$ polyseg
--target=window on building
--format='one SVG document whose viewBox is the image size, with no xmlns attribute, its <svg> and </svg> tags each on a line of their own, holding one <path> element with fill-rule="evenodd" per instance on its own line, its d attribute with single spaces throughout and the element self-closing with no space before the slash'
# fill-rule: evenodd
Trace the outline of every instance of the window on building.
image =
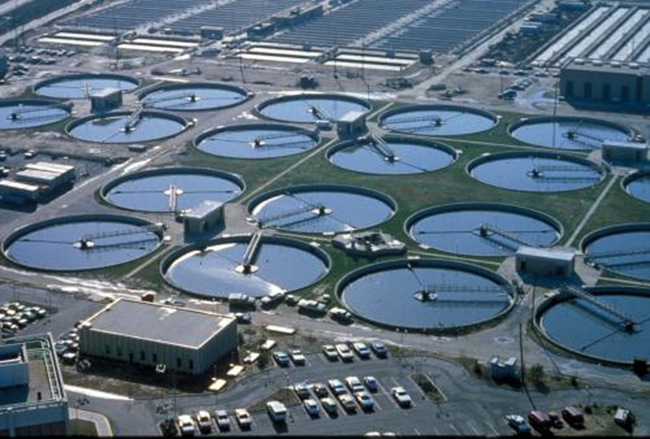
<svg viewBox="0 0 650 439">
<path fill-rule="evenodd" d="M 628 102 L 630 99 L 630 88 L 628 85 L 624 85 L 621 89 L 621 98 L 622 102 Z"/>
<path fill-rule="evenodd" d="M 193 360 L 189 360 L 189 369 L 192 370 L 194 369 L 194 365 Z"/>
<path fill-rule="evenodd" d="M 144 351 L 140 351 L 140 359 L 141 361 L 145 361 L 145 353 Z"/>
<path fill-rule="evenodd" d="M 122 352 L 120 347 L 118 347 L 116 348 L 117 352 L 117 356 L 120 357 L 122 356 Z"/>
<path fill-rule="evenodd" d="M 182 361 L 180 357 L 177 357 L 177 368 L 181 368 L 182 366 Z"/>
<path fill-rule="evenodd" d="M 584 98 L 587 99 L 591 99 L 593 96 L 593 86 L 591 82 L 585 82 L 584 85 Z"/>
<path fill-rule="evenodd" d="M 157 364 L 158 362 L 158 358 L 156 353 L 153 353 L 153 354 L 152 358 L 153 362 Z"/>
<path fill-rule="evenodd" d="M 106 355 L 110 355 L 111 351 L 110 345 L 105 345 L 105 353 Z"/>
</svg>

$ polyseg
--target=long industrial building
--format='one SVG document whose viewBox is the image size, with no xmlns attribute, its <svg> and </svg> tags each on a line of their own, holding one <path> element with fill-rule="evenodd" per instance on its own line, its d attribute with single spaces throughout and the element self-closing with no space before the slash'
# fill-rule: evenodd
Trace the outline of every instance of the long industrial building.
<svg viewBox="0 0 650 439">
<path fill-rule="evenodd" d="M 639 106 L 650 105 L 650 67 L 643 67 L 636 65 L 605 64 L 597 62 L 593 63 L 575 59 L 562 68 L 560 76 L 561 93 L 567 100 L 605 103 L 634 105 Z"/>
<path fill-rule="evenodd" d="M 191 374 L 201 374 L 217 362 L 237 350 L 238 341 L 236 319 L 225 315 L 146 302 L 118 299 L 88 319 L 81 325 L 80 336 L 80 352 L 84 355 L 154 367 L 164 366 L 167 371 L 175 371 Z"/>
<path fill-rule="evenodd" d="M 4 345 L 0 345 L 0 436 L 42 436 L 47 437 L 66 436 L 69 431 L 69 420 L 68 403 L 57 358 L 53 348 L 54 343 L 50 334 L 9 339 Z"/>
</svg>

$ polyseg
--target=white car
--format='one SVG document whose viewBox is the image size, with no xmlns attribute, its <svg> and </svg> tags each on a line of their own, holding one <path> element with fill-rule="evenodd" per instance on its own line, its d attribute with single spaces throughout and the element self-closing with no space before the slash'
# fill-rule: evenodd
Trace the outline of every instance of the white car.
<svg viewBox="0 0 650 439">
<path fill-rule="evenodd" d="M 305 357 L 302 353 L 300 349 L 292 349 L 290 352 L 290 357 L 294 364 L 299 365 L 304 365 L 306 361 Z"/>
<path fill-rule="evenodd" d="M 345 386 L 344 385 L 340 380 L 336 379 L 330 379 L 329 381 L 328 379 L 328 384 L 334 395 L 337 396 L 342 394 L 346 392 Z"/>
<path fill-rule="evenodd" d="M 226 410 L 216 410 L 215 412 L 215 416 L 217 427 L 221 430 L 229 430 L 230 428 L 230 420 Z"/>
<path fill-rule="evenodd" d="M 356 412 L 356 405 L 352 396 L 346 393 L 338 396 L 339 401 L 344 408 L 347 412 Z"/>
<path fill-rule="evenodd" d="M 508 425 L 519 434 L 523 435 L 527 435 L 532 433 L 532 429 L 530 425 L 522 416 L 514 414 L 506 415 L 505 419 Z"/>
<path fill-rule="evenodd" d="M 246 409 L 242 408 L 235 409 L 235 417 L 239 425 L 242 430 L 251 428 L 252 423 L 252 419 L 249 413 Z"/>
<path fill-rule="evenodd" d="M 349 376 L 345 378 L 345 381 L 347 385 L 354 395 L 355 394 L 364 391 L 364 388 L 361 382 L 358 377 L 354 376 Z"/>
<path fill-rule="evenodd" d="M 336 414 L 338 409 L 338 406 L 333 398 L 329 397 L 325 397 L 320 399 L 321 404 L 326 412 L 332 414 Z"/>
<path fill-rule="evenodd" d="M 363 359 L 367 359 L 370 358 L 371 353 L 369 348 L 365 343 L 359 342 L 357 342 L 353 344 L 353 348 L 359 357 Z"/>
<path fill-rule="evenodd" d="M 337 361 L 338 359 L 338 353 L 334 345 L 323 345 L 323 352 L 326 358 L 330 361 Z"/>
<path fill-rule="evenodd" d="M 305 409 L 310 416 L 315 417 L 319 416 L 320 408 L 315 400 L 309 398 L 305 400 L 304 400 L 303 404 L 305 408 Z"/>
<path fill-rule="evenodd" d="M 202 434 L 210 433 L 211 429 L 211 421 L 210 414 L 206 411 L 202 410 L 197 413 L 196 418 L 197 423 Z"/>
<path fill-rule="evenodd" d="M 335 347 L 337 352 L 339 356 L 343 362 L 349 362 L 353 361 L 354 357 L 352 352 L 349 347 L 345 344 L 341 343 L 342 344 L 337 344 Z"/>
<path fill-rule="evenodd" d="M 178 425 L 182 436 L 194 436 L 195 432 L 195 427 L 193 422 L 191 416 L 187 415 L 179 415 L 178 418 Z"/>
<path fill-rule="evenodd" d="M 401 407 L 410 407 L 412 404 L 412 400 L 403 387 L 399 386 L 400 387 L 394 387 L 391 389 L 391 393 L 395 399 Z"/>
</svg>

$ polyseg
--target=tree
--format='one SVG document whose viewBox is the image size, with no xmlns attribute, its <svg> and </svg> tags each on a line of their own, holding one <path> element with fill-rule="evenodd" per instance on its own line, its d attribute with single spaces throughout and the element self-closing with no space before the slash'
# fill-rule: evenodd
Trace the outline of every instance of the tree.
<svg viewBox="0 0 650 439">
<path fill-rule="evenodd" d="M 258 366 L 260 369 L 264 369 L 268 366 L 269 362 L 269 352 L 267 351 L 262 351 L 259 358 L 257 362 Z"/>
<path fill-rule="evenodd" d="M 530 372 L 530 377 L 533 383 L 537 385 L 543 384 L 544 382 L 545 374 L 543 366 L 540 364 L 536 364 L 531 367 Z"/>
</svg>

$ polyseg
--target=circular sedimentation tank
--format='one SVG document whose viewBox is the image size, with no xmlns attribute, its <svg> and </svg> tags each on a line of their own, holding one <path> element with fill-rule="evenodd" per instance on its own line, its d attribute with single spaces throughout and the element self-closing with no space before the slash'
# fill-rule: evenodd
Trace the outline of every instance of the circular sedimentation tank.
<svg viewBox="0 0 650 439">
<path fill-rule="evenodd" d="M 390 197 L 375 191 L 358 187 L 338 185 L 305 185 L 280 189 L 257 196 L 251 201 L 249 208 L 253 220 L 262 228 L 275 228 L 299 233 L 322 234 L 331 234 L 373 227 L 391 218 L 397 209 L 396 203 Z"/>
<path fill-rule="evenodd" d="M 146 170 L 117 178 L 102 188 L 100 194 L 107 202 L 119 208 L 136 211 L 151 212 L 178 212 L 194 208 L 206 200 L 225 203 L 238 197 L 244 191 L 244 182 L 237 176 L 225 172 L 202 168 L 173 167 Z"/>
<path fill-rule="evenodd" d="M 623 365 L 630 365 L 636 357 L 648 358 L 650 354 L 650 289 L 617 285 L 590 287 L 582 290 L 587 296 L 561 292 L 541 303 L 536 309 L 535 328 L 554 344 L 575 354 L 597 360 Z"/>
<path fill-rule="evenodd" d="M 607 269 L 615 273 L 640 279 L 650 281 L 650 223 L 633 223 L 619 225 L 600 229 L 589 234 L 582 240 L 581 247 L 584 253 L 586 262 L 595 266 Z"/>
<path fill-rule="evenodd" d="M 69 117 L 71 113 L 71 105 L 54 101 L 34 99 L 11 99 L 0 101 L 0 130 L 9 130 L 33 128 L 47 125 L 59 122 Z"/>
<path fill-rule="evenodd" d="M 380 124 L 384 129 L 405 134 L 414 134 L 428 136 L 454 136 L 471 134 L 486 131 L 496 126 L 500 120 L 497 116 L 489 112 L 469 107 L 450 105 L 419 105 L 409 106 L 385 112 L 380 118 Z"/>
<path fill-rule="evenodd" d="M 302 94 L 289 95 L 271 99 L 257 106 L 257 112 L 264 117 L 284 122 L 297 123 L 312 123 L 322 120 L 333 122 L 339 121 L 347 114 L 351 112 L 367 113 L 370 109 L 370 104 L 361 99 L 345 95 L 308 93 Z"/>
<path fill-rule="evenodd" d="M 137 110 L 133 112 L 124 111 L 107 113 L 102 115 L 85 117 L 72 122 L 65 128 L 68 135 L 79 140 L 96 143 L 117 144 L 148 142 L 170 138 L 184 131 L 190 125 L 185 119 L 171 114 L 149 110 Z"/>
<path fill-rule="evenodd" d="M 505 189 L 529 192 L 559 192 L 575 190 L 593 186 L 600 182 L 606 176 L 606 169 L 588 160 L 568 155 L 540 152 L 505 152 L 507 153 L 487 154 L 474 160 L 468 164 L 467 171 L 473 178 L 486 184 Z"/>
<path fill-rule="evenodd" d="M 336 291 L 341 302 L 348 310 L 360 318 L 383 327 L 413 331 L 436 332 L 455 331 L 479 326 L 502 316 L 514 306 L 513 290 L 510 284 L 500 276 L 486 269 L 470 264 L 438 259 L 399 259 L 370 265 L 351 272 L 338 282 Z"/>
<path fill-rule="evenodd" d="M 524 119 L 509 127 L 509 134 L 516 139 L 528 144 L 550 148 L 573 150 L 587 150 L 600 149 L 604 141 L 629 141 L 634 138 L 634 133 L 629 129 L 619 124 L 592 118 L 564 117 L 539 117 L 535 118 Z"/>
<path fill-rule="evenodd" d="M 622 183 L 625 190 L 633 197 L 650 204 L 650 171 L 638 171 L 624 178 Z"/>
<path fill-rule="evenodd" d="M 186 84 L 177 84 L 165 85 L 151 89 L 141 94 L 139 98 L 143 105 L 147 108 L 158 109 L 172 111 L 201 111 L 222 109 L 235 106 L 240 104 L 247 100 L 249 96 L 247 91 L 241 88 L 225 84 L 205 83 L 190 83 Z"/>
<path fill-rule="evenodd" d="M 313 245 L 286 238 L 262 236 L 257 244 L 251 245 L 252 236 L 234 236 L 216 240 L 206 244 L 202 247 L 194 246 L 182 249 L 172 254 L 164 260 L 161 266 L 161 274 L 167 282 L 175 287 L 188 293 L 211 298 L 227 299 L 230 293 L 243 293 L 253 297 L 260 297 L 275 292 L 285 292 L 298 290 L 310 286 L 326 275 L 331 264 L 327 254 Z"/>
<path fill-rule="evenodd" d="M 121 89 L 125 93 L 131 91 L 139 86 L 139 81 L 132 77 L 125 75 L 100 73 L 100 74 L 85 73 L 81 74 L 63 75 L 50 78 L 40 82 L 34 86 L 34 92 L 39 95 L 52 98 L 69 99 L 82 99 L 94 92 L 109 88 Z"/>
<path fill-rule="evenodd" d="M 130 262 L 145 256 L 157 249 L 162 240 L 163 231 L 162 226 L 153 224 L 131 217 L 111 215 L 82 215 L 59 218 L 28 225 L 16 231 L 3 242 L 3 253 L 11 261 L 22 266 L 47 271 L 77 271 L 104 268 Z"/>
<path fill-rule="evenodd" d="M 441 169 L 453 164 L 457 157 L 457 152 L 448 146 L 437 142 L 407 139 L 396 137 L 388 137 L 382 138 L 366 137 L 365 139 L 342 143 L 331 148 L 328 153 L 328 158 L 333 164 L 342 168 L 362 173 L 386 175 L 403 175 L 430 172 Z"/>
<path fill-rule="evenodd" d="M 406 221 L 405 228 L 409 236 L 425 248 L 432 248 L 449 253 L 465 255 L 493 257 L 513 255 L 520 246 L 551 247 L 561 239 L 563 229 L 561 224 L 553 218 L 541 212 L 512 205 L 492 203 L 457 203 L 429 208 L 416 213 Z"/>
<path fill-rule="evenodd" d="M 313 148 L 320 142 L 319 136 L 315 132 L 287 125 L 257 124 L 248 124 L 235 126 L 223 127 L 205 132 L 197 137 L 193 143 L 196 148 L 205 153 L 222 157 L 246 159 L 259 159 L 283 157 L 304 152 Z"/>
</svg>

